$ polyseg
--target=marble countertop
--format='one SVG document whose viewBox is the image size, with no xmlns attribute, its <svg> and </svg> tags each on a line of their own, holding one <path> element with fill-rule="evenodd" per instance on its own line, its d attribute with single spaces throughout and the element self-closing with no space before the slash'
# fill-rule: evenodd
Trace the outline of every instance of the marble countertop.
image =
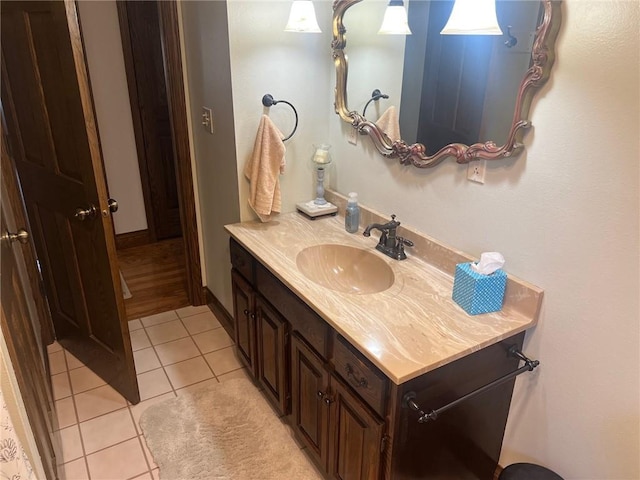
<svg viewBox="0 0 640 480">
<path fill-rule="evenodd" d="M 268 223 L 246 222 L 225 226 L 226 230 L 276 276 L 338 332 L 348 340 L 394 382 L 400 384 L 531 327 L 536 323 L 543 293 L 536 287 L 514 278 L 510 274 L 503 311 L 486 314 L 470 316 L 451 299 L 455 262 L 469 260 L 464 254 L 443 246 L 432 239 L 405 228 L 398 233 L 416 242 L 416 249 L 407 249 L 408 259 L 401 261 L 394 260 L 375 250 L 378 232 L 374 231 L 370 238 L 363 237 L 361 228 L 356 235 L 344 231 L 344 217 L 327 217 L 312 221 L 297 213 L 287 213 Z M 296 266 L 296 256 L 303 248 L 320 244 L 342 244 L 367 249 L 385 261 L 394 270 L 395 282 L 388 290 L 371 294 L 342 293 L 322 287 L 305 277 Z M 377 218 L 365 213 L 364 218 Z"/>
</svg>

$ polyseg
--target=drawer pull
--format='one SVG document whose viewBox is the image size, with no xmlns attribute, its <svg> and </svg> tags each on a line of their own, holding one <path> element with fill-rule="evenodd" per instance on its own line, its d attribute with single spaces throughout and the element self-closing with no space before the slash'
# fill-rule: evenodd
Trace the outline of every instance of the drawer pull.
<svg viewBox="0 0 640 480">
<path fill-rule="evenodd" d="M 368 386 L 368 382 L 366 378 L 362 376 L 359 380 L 355 375 L 354 370 L 351 364 L 347 363 L 345 366 L 345 370 L 348 378 L 358 387 L 363 388 L 367 388 Z"/>
</svg>

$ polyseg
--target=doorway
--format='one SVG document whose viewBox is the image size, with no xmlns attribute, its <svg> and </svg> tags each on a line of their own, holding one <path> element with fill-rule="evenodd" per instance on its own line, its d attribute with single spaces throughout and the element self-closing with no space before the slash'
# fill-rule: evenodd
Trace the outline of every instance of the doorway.
<svg viewBox="0 0 640 480">
<path fill-rule="evenodd" d="M 123 278 L 127 316 L 132 319 L 192 304 L 197 305 L 204 303 L 186 118 L 176 2 L 119 2 L 79 5 L 89 57 L 89 66 L 96 69 L 95 81 L 102 82 L 101 93 L 96 86 L 93 93 L 107 99 L 117 98 L 121 111 L 130 110 L 131 115 L 119 129 L 131 138 L 122 146 L 127 152 L 121 153 L 120 137 L 112 135 L 102 140 L 110 190 L 123 197 L 120 212 L 115 215 L 117 255 Z M 100 77 L 100 68 L 115 63 L 119 73 L 118 83 Z M 138 197 L 128 197 L 122 192 L 132 185 L 139 190 Z M 108 108 L 98 98 L 96 108 Z M 119 121 L 113 114 L 105 122 Z"/>
<path fill-rule="evenodd" d="M 172 130 L 172 122 L 163 47 L 163 32 L 158 1 L 118 1 L 117 6 L 121 42 L 130 103 L 147 226 L 146 235 L 136 236 L 142 241 L 138 245 L 127 243 L 126 239 L 137 238 L 125 235 L 118 236 L 119 241 L 118 258 L 125 283 L 125 306 L 130 320 L 190 305 L 188 293 L 183 234 L 181 225 L 178 183 L 176 176 L 176 147 Z"/>
</svg>

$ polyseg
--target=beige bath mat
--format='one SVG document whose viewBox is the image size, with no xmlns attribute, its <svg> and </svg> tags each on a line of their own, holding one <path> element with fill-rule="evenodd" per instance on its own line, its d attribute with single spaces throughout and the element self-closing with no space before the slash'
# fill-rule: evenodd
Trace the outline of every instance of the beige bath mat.
<svg viewBox="0 0 640 480">
<path fill-rule="evenodd" d="M 321 480 L 322 478 L 293 439 L 291 431 L 275 414 L 262 395 L 251 382 L 245 379 L 234 379 L 152 405 L 142 414 L 140 422 L 147 444 L 160 471 L 160 478 L 166 480 L 188 479 L 193 480 L 281 480 L 285 479 L 306 480 Z"/>
</svg>

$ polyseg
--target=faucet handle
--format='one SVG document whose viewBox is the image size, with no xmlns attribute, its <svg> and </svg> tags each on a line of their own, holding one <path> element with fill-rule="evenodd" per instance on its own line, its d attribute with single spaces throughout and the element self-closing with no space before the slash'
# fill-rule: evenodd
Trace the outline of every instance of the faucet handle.
<svg viewBox="0 0 640 480">
<path fill-rule="evenodd" d="M 400 247 L 407 246 L 412 247 L 414 246 L 414 242 L 403 237 L 397 236 L 398 246 Z"/>
<path fill-rule="evenodd" d="M 404 251 L 404 247 L 405 245 L 410 247 L 415 246 L 413 242 L 403 237 L 398 236 L 396 239 L 397 243 L 396 244 L 396 251 L 395 255 L 398 260 L 402 260 L 407 258 L 405 253 Z"/>
</svg>

